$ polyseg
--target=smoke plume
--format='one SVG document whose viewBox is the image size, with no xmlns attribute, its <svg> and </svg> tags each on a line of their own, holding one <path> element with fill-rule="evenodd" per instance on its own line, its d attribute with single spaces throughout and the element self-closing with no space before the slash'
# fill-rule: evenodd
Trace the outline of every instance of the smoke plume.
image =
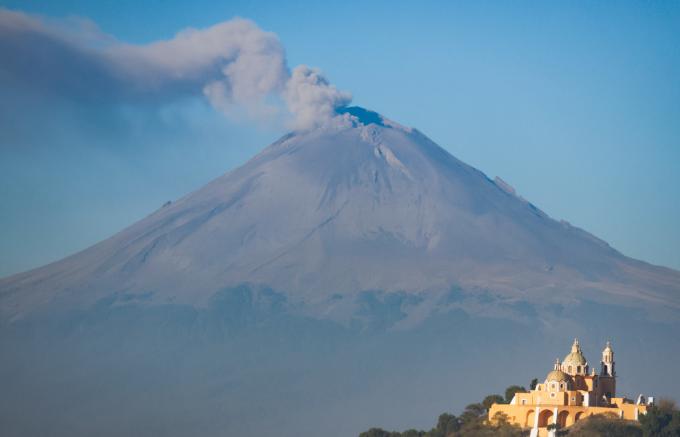
<svg viewBox="0 0 680 437">
<path fill-rule="evenodd" d="M 0 79 L 8 85 L 22 83 L 34 92 L 97 103 L 161 103 L 189 96 L 204 97 L 216 109 L 233 118 L 244 117 L 268 120 L 288 113 L 289 124 L 296 129 L 308 129 L 326 124 L 336 117 L 336 109 L 351 102 L 351 95 L 337 90 L 318 70 L 303 66 L 293 68 L 292 73 L 286 62 L 285 51 L 278 37 L 261 29 L 252 21 L 236 18 L 202 29 L 184 29 L 172 38 L 141 45 L 124 43 L 104 33 L 93 22 L 85 20 L 54 21 L 0 8 L 0 56 L 3 60 Z"/>
</svg>

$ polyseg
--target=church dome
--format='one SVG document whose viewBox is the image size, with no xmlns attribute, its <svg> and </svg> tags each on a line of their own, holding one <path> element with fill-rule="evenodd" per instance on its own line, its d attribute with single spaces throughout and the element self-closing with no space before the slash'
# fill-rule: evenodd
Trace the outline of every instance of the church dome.
<svg viewBox="0 0 680 437">
<path fill-rule="evenodd" d="M 587 362 L 581 350 L 580 345 L 577 339 L 576 339 L 573 344 L 570 352 L 564 359 L 562 365 L 582 366 L 586 366 Z"/>
<path fill-rule="evenodd" d="M 560 370 L 554 370 L 550 372 L 549 372 L 546 378 L 546 383 L 549 382 L 555 381 L 556 382 L 569 382 L 571 381 L 571 377 L 569 375 L 564 372 Z"/>
<path fill-rule="evenodd" d="M 583 366 L 587 364 L 587 362 L 585 358 L 581 352 L 577 352 L 572 352 L 567 355 L 564 359 L 562 364 L 565 365 L 579 365 Z"/>
</svg>

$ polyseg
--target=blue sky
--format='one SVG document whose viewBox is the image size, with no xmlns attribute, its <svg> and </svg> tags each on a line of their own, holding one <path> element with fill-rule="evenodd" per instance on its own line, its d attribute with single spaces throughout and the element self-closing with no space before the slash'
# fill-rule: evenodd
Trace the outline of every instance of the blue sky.
<svg viewBox="0 0 680 437">
<path fill-rule="evenodd" d="M 337 88 L 353 93 L 354 103 L 373 109 L 403 124 L 418 128 L 459 158 L 493 177 L 498 175 L 550 215 L 586 229 L 629 256 L 680 269 L 680 27 L 680 2 L 376 2 L 52 1 L 0 1 L 3 7 L 59 22 L 83 16 L 120 41 L 137 45 L 170 38 L 186 27 L 203 28 L 240 16 L 279 36 L 290 67 L 302 64 L 319 67 Z M 159 207 L 165 200 L 177 198 L 243 162 L 286 131 L 281 124 L 226 118 L 201 98 L 172 95 L 145 101 L 117 103 L 67 98 L 69 90 L 50 89 L 50 81 L 26 91 L 0 66 L 0 227 L 0 276 L 22 271 L 65 256 L 109 236 Z M 37 79 L 68 74 L 67 60 L 35 73 Z"/>
</svg>

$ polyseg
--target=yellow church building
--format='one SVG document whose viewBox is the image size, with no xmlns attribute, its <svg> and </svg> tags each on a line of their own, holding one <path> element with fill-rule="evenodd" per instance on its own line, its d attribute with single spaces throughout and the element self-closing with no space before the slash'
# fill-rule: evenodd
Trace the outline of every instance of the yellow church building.
<svg viewBox="0 0 680 437">
<path fill-rule="evenodd" d="M 505 415 L 508 421 L 524 428 L 531 428 L 530 437 L 555 436 L 555 426 L 561 428 L 568 427 L 586 416 L 598 414 L 612 414 L 626 420 L 638 420 L 639 414 L 646 414 L 647 406 L 653 404 L 653 399 L 639 395 L 636 401 L 616 396 L 616 374 L 613 348 L 608 341 L 603 351 L 599 375 L 588 363 L 581 350 L 579 341 L 575 340 L 569 353 L 561 363 L 557 358 L 553 370 L 548 373 L 544 382 L 536 385 L 535 389 L 527 392 L 517 392 L 509 404 L 493 404 L 489 410 L 489 420 L 493 421 L 496 414 L 501 413 Z"/>
</svg>

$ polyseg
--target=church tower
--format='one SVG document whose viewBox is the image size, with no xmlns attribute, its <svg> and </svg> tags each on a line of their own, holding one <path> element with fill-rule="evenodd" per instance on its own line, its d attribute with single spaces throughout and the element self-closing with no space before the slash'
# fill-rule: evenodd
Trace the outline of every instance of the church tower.
<svg viewBox="0 0 680 437">
<path fill-rule="evenodd" d="M 606 346 L 602 353 L 601 368 L 601 376 L 606 376 L 615 377 L 615 368 L 614 355 L 613 350 L 609 341 L 607 341 Z"/>
<path fill-rule="evenodd" d="M 602 353 L 601 368 L 601 372 L 599 376 L 599 386 L 600 398 L 606 402 L 610 402 L 612 397 L 616 397 L 616 376 L 614 356 L 613 350 L 609 341 L 608 340 Z"/>
</svg>

